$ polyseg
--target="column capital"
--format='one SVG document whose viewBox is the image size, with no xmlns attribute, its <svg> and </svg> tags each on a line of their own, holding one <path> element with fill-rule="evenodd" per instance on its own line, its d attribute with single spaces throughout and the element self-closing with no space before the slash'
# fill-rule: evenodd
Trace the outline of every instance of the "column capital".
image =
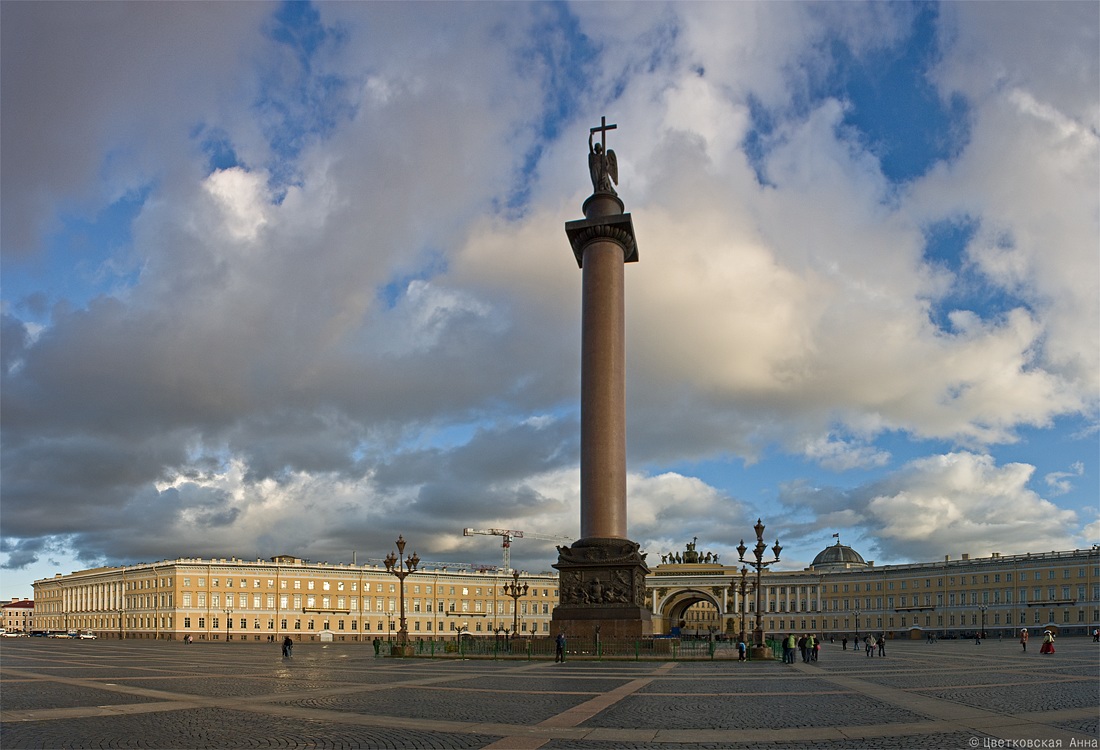
<svg viewBox="0 0 1100 750">
<path fill-rule="evenodd" d="M 620 215 L 570 221 L 565 224 L 566 233 L 576 258 L 579 268 L 583 268 L 583 254 L 585 246 L 594 240 L 603 239 L 614 241 L 622 246 L 624 254 L 624 262 L 638 262 L 638 249 L 630 213 Z"/>
</svg>

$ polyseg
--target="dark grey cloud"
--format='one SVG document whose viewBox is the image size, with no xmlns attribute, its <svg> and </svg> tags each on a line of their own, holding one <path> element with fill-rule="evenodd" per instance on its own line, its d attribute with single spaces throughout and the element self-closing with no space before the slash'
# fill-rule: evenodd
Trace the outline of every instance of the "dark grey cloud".
<svg viewBox="0 0 1100 750">
<path fill-rule="evenodd" d="M 235 87 L 261 39 L 261 19 L 272 11 L 264 4 L 201 6 L 184 3 L 148 3 L 129 6 L 14 3 L 0 7 L 3 75 L 0 86 L 5 121 L 0 143 L 5 158 L 0 190 L 4 218 L 0 243 L 5 262 L 34 254 L 44 231 L 58 227 L 57 204 L 68 204 L 81 214 L 94 215 L 113 198 L 171 170 L 186 147 L 188 131 L 198 117 L 217 117 L 227 96 L 246 94 Z"/>
</svg>

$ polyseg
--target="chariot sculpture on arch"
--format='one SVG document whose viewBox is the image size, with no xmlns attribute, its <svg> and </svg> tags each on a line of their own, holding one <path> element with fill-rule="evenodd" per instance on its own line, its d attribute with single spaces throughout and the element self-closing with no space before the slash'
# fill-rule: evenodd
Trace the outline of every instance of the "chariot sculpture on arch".
<svg viewBox="0 0 1100 750">
<path fill-rule="evenodd" d="M 589 164 L 594 193 L 607 193 L 613 195 L 617 194 L 612 184 L 618 184 L 618 171 L 617 158 L 615 152 L 606 148 L 606 131 L 617 128 L 616 124 L 606 125 L 606 117 L 601 117 L 601 126 L 590 128 L 589 148 L 590 146 Z M 593 137 L 597 132 L 601 132 L 601 142 L 593 144 Z"/>
</svg>

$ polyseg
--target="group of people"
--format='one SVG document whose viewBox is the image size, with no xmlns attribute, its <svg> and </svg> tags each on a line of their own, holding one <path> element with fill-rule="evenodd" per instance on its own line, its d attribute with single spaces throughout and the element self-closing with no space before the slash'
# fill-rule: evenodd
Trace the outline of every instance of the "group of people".
<svg viewBox="0 0 1100 750">
<path fill-rule="evenodd" d="M 886 642 L 883 635 L 875 636 L 868 635 L 864 637 L 864 649 L 868 658 L 874 657 L 876 650 L 879 657 L 885 657 L 885 648 Z"/>
<path fill-rule="evenodd" d="M 860 650 L 859 646 L 861 642 L 867 657 L 874 657 L 876 650 L 878 656 L 885 657 L 886 640 L 884 635 L 875 636 L 868 634 L 861 641 L 858 637 L 852 640 L 852 649 L 853 653 L 858 654 Z M 847 650 L 848 640 L 846 635 L 842 640 L 842 650 Z"/>
<path fill-rule="evenodd" d="M 1043 634 L 1043 642 L 1040 648 L 1040 654 L 1051 654 L 1055 653 L 1054 643 L 1056 636 L 1052 631 L 1046 630 Z M 1022 628 L 1020 632 L 1020 641 L 1023 651 L 1026 652 L 1029 635 L 1027 628 Z"/>
<path fill-rule="evenodd" d="M 817 662 L 820 650 L 820 642 L 812 633 L 797 638 L 794 634 L 790 634 L 783 639 L 783 661 L 792 665 L 795 661 L 795 654 L 800 652 L 803 663 Z"/>
</svg>

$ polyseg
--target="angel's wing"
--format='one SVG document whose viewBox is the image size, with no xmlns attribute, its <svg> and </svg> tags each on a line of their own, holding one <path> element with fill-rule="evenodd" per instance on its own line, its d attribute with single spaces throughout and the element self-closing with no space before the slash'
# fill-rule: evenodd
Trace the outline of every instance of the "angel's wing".
<svg viewBox="0 0 1100 750">
<path fill-rule="evenodd" d="M 618 177 L 617 158 L 614 150 L 607 150 L 606 154 L 607 156 L 607 161 L 608 173 L 614 184 L 618 185 Z"/>
</svg>

